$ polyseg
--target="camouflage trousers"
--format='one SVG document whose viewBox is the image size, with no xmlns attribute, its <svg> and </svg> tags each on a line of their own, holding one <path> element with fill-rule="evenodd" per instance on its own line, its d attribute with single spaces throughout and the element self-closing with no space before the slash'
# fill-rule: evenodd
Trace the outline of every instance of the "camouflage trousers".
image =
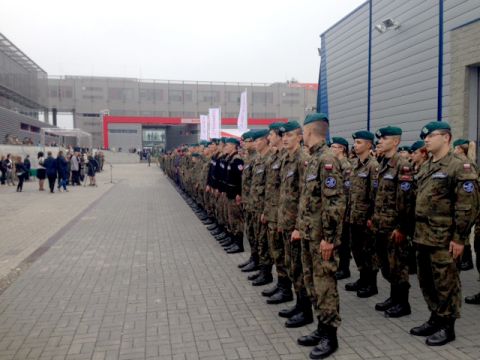
<svg viewBox="0 0 480 360">
<path fill-rule="evenodd" d="M 285 251 L 283 239 L 280 236 L 280 234 L 277 230 L 277 222 L 268 222 L 267 231 L 268 246 L 270 253 L 270 257 L 272 258 L 275 265 L 278 278 L 284 278 L 288 277 L 288 276 L 285 264 Z"/>
<path fill-rule="evenodd" d="M 258 243 L 257 239 L 255 235 L 254 216 L 254 213 L 250 211 L 244 209 L 244 213 L 245 233 L 250 246 L 251 252 L 251 256 L 253 257 L 257 257 L 258 255 Z"/>
<path fill-rule="evenodd" d="M 419 284 L 428 307 L 431 312 L 443 318 L 459 318 L 462 300 L 460 279 L 458 270 L 456 264 L 447 248 L 440 248 L 417 244 L 417 273 Z"/>
<path fill-rule="evenodd" d="M 236 203 L 235 199 L 228 199 L 227 202 L 228 227 L 228 229 L 232 235 L 237 236 L 243 234 L 244 224 L 243 216 L 241 206 Z"/>
<path fill-rule="evenodd" d="M 339 311 L 339 296 L 335 274 L 338 268 L 338 254 L 335 254 L 329 261 L 324 261 L 321 256 L 320 249 L 320 240 L 309 240 L 301 239 L 301 253 L 305 287 L 312 301 L 315 313 L 322 324 L 339 327 L 341 322 Z"/>
<path fill-rule="evenodd" d="M 220 194 L 216 195 L 214 199 L 215 203 L 215 216 L 217 220 L 217 223 L 222 226 L 226 226 L 227 224 L 227 199 L 225 195 L 226 194 L 218 193 Z"/>
<path fill-rule="evenodd" d="M 359 271 L 368 271 L 366 272 L 374 271 L 378 271 L 377 261 L 375 261 L 375 242 L 371 232 L 365 225 L 350 224 L 350 229 L 351 249 L 354 260 Z"/>
<path fill-rule="evenodd" d="M 278 234 L 283 241 L 285 252 L 285 265 L 289 278 L 293 284 L 294 291 L 298 293 L 304 286 L 304 280 L 302 263 L 301 246 L 301 241 L 290 241 L 291 237 L 291 232 L 283 232 Z"/>
<path fill-rule="evenodd" d="M 406 238 L 401 244 L 396 244 L 391 238 L 391 232 L 378 232 L 375 236 L 376 258 L 378 262 L 378 265 L 384 278 L 392 285 L 398 285 L 409 286 L 409 276 L 408 265 L 409 245 Z"/>
<path fill-rule="evenodd" d="M 272 266 L 272 260 L 269 249 L 268 245 L 267 230 L 267 225 L 262 223 L 260 220 L 260 213 L 254 211 L 253 215 L 254 235 L 257 241 L 259 261 L 261 265 L 268 266 Z"/>
</svg>

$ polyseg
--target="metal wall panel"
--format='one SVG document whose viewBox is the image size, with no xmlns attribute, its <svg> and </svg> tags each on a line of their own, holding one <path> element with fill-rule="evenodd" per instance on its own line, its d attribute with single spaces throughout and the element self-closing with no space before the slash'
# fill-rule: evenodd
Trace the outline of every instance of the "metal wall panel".
<svg viewBox="0 0 480 360">
<path fill-rule="evenodd" d="M 357 129 L 367 129 L 367 112 L 368 48 L 368 36 L 369 4 L 365 3 L 350 16 L 339 23 L 325 33 L 326 66 L 326 73 L 328 97 L 328 108 L 331 127 L 331 135 L 344 137 L 351 142 L 351 133 Z"/>
</svg>

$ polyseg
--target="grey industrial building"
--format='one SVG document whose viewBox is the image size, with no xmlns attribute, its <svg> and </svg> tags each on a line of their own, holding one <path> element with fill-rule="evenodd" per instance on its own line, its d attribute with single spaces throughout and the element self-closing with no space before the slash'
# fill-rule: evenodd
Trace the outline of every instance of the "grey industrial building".
<svg viewBox="0 0 480 360">
<path fill-rule="evenodd" d="M 480 14 L 480 0 L 369 0 L 321 34 L 320 90 L 317 106 L 320 110 L 329 114 L 332 134 L 343 136 L 350 140 L 352 131 L 359 129 L 375 130 L 382 126 L 394 124 L 403 127 L 405 143 L 410 143 L 418 139 L 422 124 L 432 120 L 447 121 L 452 125 L 455 137 L 467 137 L 478 141 L 479 118 Z"/>
<path fill-rule="evenodd" d="M 48 112 L 48 87 L 47 73 L 0 32 L 0 143 L 5 143 L 14 139 L 20 142 L 39 144 L 41 128 L 53 126 L 38 120 L 46 117 Z M 59 142 L 58 136 L 46 136 L 46 142 Z"/>
<path fill-rule="evenodd" d="M 295 82 L 266 84 L 153 80 L 107 77 L 61 76 L 57 77 L 50 76 L 48 84 L 50 108 L 58 114 L 72 113 L 75 127 L 91 133 L 94 146 L 103 146 L 103 126 L 101 114 L 105 112 L 113 116 L 178 118 L 191 119 L 198 119 L 201 114 L 208 114 L 208 109 L 214 107 L 222 107 L 222 118 L 237 118 L 239 110 L 241 92 L 247 89 L 248 99 L 248 119 L 275 119 L 282 118 L 302 121 L 306 113 L 315 108 L 317 99 L 317 84 L 302 84 Z M 173 144 L 193 142 L 198 136 L 198 125 L 183 125 L 184 129 L 168 127 L 167 142 Z M 123 144 L 123 148 L 132 147 L 131 142 L 135 136 L 132 132 L 138 130 L 138 125 L 112 126 L 111 133 L 117 147 Z M 142 127 L 147 131 L 151 131 L 152 126 Z"/>
</svg>

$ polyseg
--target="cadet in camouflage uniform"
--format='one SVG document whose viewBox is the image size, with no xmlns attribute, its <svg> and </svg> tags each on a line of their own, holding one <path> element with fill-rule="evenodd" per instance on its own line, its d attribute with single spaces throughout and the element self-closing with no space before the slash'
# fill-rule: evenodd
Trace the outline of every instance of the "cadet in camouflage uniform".
<svg viewBox="0 0 480 360">
<path fill-rule="evenodd" d="M 267 226 L 268 247 L 270 251 L 270 255 L 275 265 L 278 279 L 276 285 L 272 288 L 262 291 L 262 295 L 268 297 L 267 304 L 279 304 L 293 300 L 293 294 L 291 289 L 292 285 L 287 273 L 285 265 L 285 253 L 283 241 L 279 236 L 277 223 L 278 215 L 278 203 L 280 195 L 281 173 L 281 167 L 282 159 L 284 154 L 282 140 L 283 132 L 279 131 L 284 128 L 285 123 L 274 123 L 269 126 L 269 132 L 268 139 L 270 149 L 268 159 L 266 163 L 266 174 L 265 193 L 264 208 L 261 217 L 261 222 Z"/>
<path fill-rule="evenodd" d="M 342 235 L 341 244 L 338 249 L 339 261 L 339 267 L 336 274 L 337 281 L 351 277 L 349 267 L 351 255 L 350 254 L 350 235 L 348 219 L 349 205 L 349 193 L 351 185 L 350 176 L 352 166 L 348 158 L 348 151 L 349 145 L 347 140 L 341 137 L 332 137 L 330 145 L 331 150 L 340 161 L 343 179 L 344 191 L 346 198 L 346 211 L 342 228 Z"/>
<path fill-rule="evenodd" d="M 288 274 L 290 280 L 293 284 L 296 296 L 296 304 L 292 307 L 280 311 L 278 315 L 288 319 L 285 324 L 286 327 L 293 328 L 300 327 L 313 322 L 312 304 L 307 294 L 303 277 L 303 270 L 301 258 L 301 241 L 291 241 L 291 236 L 295 228 L 298 211 L 299 202 L 305 167 L 305 157 L 301 148 L 302 132 L 300 125 L 295 121 L 291 121 L 284 125 L 283 145 L 286 152 L 281 165 L 281 175 L 280 195 L 278 207 L 278 229 L 279 235 L 283 242 L 285 249 L 285 264 Z"/>
<path fill-rule="evenodd" d="M 251 255 L 247 261 L 239 265 L 239 268 L 241 268 L 242 272 L 249 272 L 258 270 L 259 263 L 258 248 L 258 243 L 254 232 L 253 209 L 254 205 L 249 196 L 252 177 L 252 170 L 255 164 L 256 152 L 253 136 L 255 132 L 254 130 L 250 130 L 242 135 L 242 138 L 246 152 L 246 157 L 244 161 L 244 168 L 242 174 L 242 187 L 241 200 L 243 211 L 245 226 L 245 234 L 250 245 Z"/>
<path fill-rule="evenodd" d="M 268 246 L 267 231 L 267 225 L 261 222 L 261 216 L 263 209 L 265 194 L 266 164 L 269 150 L 267 136 L 269 133 L 268 129 L 256 130 L 253 136 L 255 143 L 257 154 L 255 164 L 252 170 L 252 178 L 250 187 L 249 200 L 252 204 L 252 219 L 254 228 L 255 236 L 258 242 L 258 251 L 259 255 L 260 271 L 253 275 L 249 276 L 248 280 L 253 280 L 252 285 L 258 286 L 267 284 L 273 282 L 272 271 L 272 260 Z"/>
<path fill-rule="evenodd" d="M 328 132 L 328 119 L 326 115 L 321 113 L 314 113 L 307 116 L 304 122 L 304 141 L 309 150 L 310 156 L 306 165 L 304 181 L 300 198 L 296 227 L 292 234 L 292 242 L 301 240 L 302 248 L 302 261 L 305 285 L 314 305 L 315 312 L 318 317 L 318 328 L 311 334 L 298 339 L 298 343 L 302 345 L 309 345 L 318 344 L 309 355 L 313 359 L 324 358 L 338 349 L 337 330 L 341 322 L 339 311 L 339 297 L 335 275 L 338 264 L 338 256 L 335 248 L 341 244 L 342 225 L 345 212 L 345 198 L 343 190 L 343 180 L 340 163 L 326 144 L 326 136 Z"/>
<path fill-rule="evenodd" d="M 466 161 L 470 161 L 475 162 L 475 159 L 471 159 L 471 154 L 469 154 L 470 142 L 468 139 L 458 139 L 453 142 L 453 150 L 455 154 L 459 156 Z M 467 271 L 473 269 L 473 264 L 472 251 L 470 242 L 469 238 L 465 245 L 464 251 L 461 260 L 458 264 L 459 269 L 462 271 Z M 475 148 L 473 146 L 473 151 Z"/>
<path fill-rule="evenodd" d="M 368 221 L 372 219 L 374 208 L 375 196 L 378 184 L 378 177 L 379 165 L 376 159 L 370 155 L 375 137 L 373 133 L 366 131 L 358 131 L 353 134 L 354 146 L 356 157 L 354 160 L 350 180 L 351 184 L 349 198 L 349 218 L 348 218 L 351 236 L 351 248 L 354 259 L 360 274 L 359 280 L 345 285 L 346 291 L 356 291 L 358 297 L 365 298 L 378 294 L 376 279 L 378 270 L 376 262 L 374 262 L 375 254 L 375 246 L 374 239 L 370 230 L 367 225 Z"/>
<path fill-rule="evenodd" d="M 379 140 L 378 148 L 383 156 L 380 164 L 378 184 L 372 223 L 376 244 L 376 253 L 383 277 L 390 283 L 390 296 L 386 301 L 376 304 L 375 309 L 379 311 L 384 311 L 386 317 L 400 317 L 412 313 L 408 299 L 409 295 L 408 244 L 407 236 L 411 236 L 413 229 L 414 198 L 412 189 L 413 175 L 410 163 L 398 155 L 397 148 L 401 138 L 402 130 L 397 127 L 388 126 L 377 131 L 376 135 Z"/>
<path fill-rule="evenodd" d="M 478 186 L 478 177 L 475 165 L 455 155 L 450 149 L 451 133 L 450 126 L 444 122 L 431 122 L 421 129 L 421 137 L 425 139 L 426 148 L 432 155 L 422 167 L 418 175 L 416 190 L 417 198 L 415 213 L 415 229 L 414 240 L 417 245 L 417 262 L 419 283 L 425 300 L 431 313 L 430 319 L 420 326 L 411 329 L 410 333 L 417 336 L 427 336 L 426 343 L 431 346 L 443 345 L 455 339 L 454 322 L 460 317 L 461 297 L 461 287 L 458 270 L 455 262 L 460 259 L 472 227 L 478 214 L 479 201 Z"/>
</svg>

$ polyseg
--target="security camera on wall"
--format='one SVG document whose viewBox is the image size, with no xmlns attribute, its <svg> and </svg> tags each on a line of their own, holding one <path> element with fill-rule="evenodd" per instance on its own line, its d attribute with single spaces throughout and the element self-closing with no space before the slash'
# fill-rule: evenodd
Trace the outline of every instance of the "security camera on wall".
<svg viewBox="0 0 480 360">
<path fill-rule="evenodd" d="M 375 29 L 380 33 L 382 34 L 389 30 L 396 30 L 400 28 L 400 23 L 390 18 L 384 20 L 380 23 L 375 25 Z"/>
</svg>

